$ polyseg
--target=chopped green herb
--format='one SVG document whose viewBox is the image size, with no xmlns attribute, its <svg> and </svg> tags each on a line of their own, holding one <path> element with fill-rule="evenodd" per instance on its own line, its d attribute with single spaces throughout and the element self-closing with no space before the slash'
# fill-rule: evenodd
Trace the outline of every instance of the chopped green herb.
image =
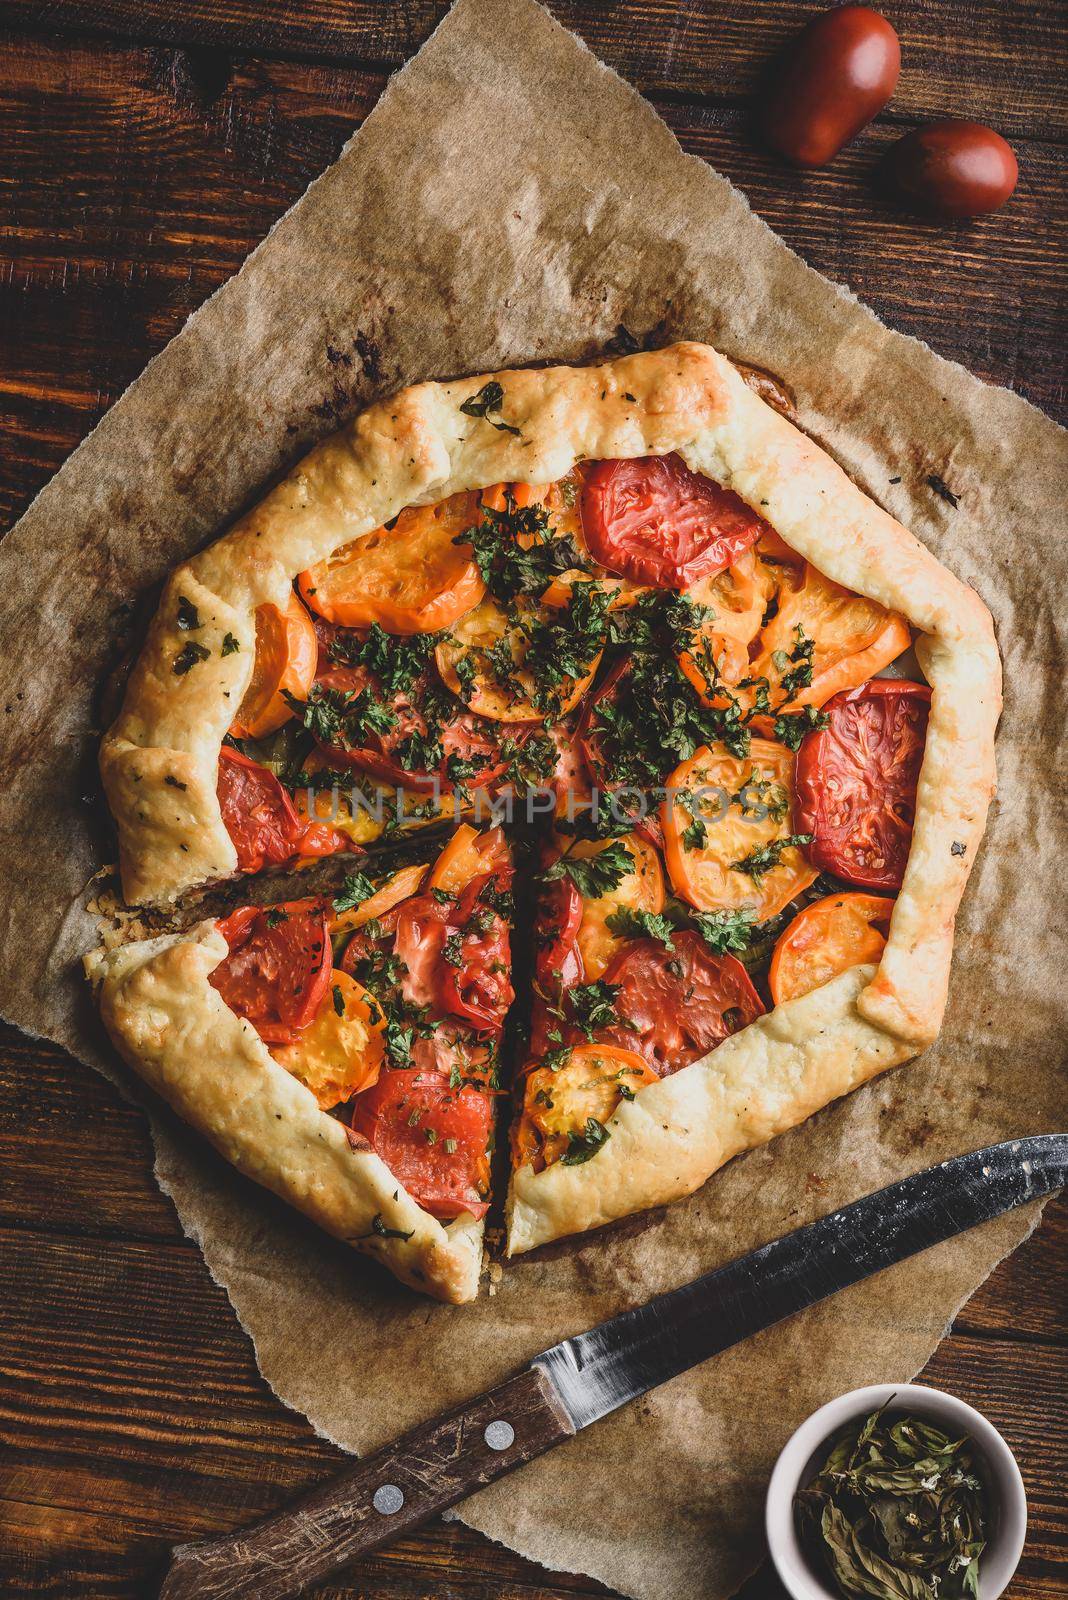
<svg viewBox="0 0 1068 1600">
<path fill-rule="evenodd" d="M 179 628 L 186 631 L 199 629 L 202 625 L 197 607 L 184 595 L 178 598 L 176 620 Z"/>
<path fill-rule="evenodd" d="M 639 910 L 623 906 L 613 911 L 606 917 L 606 925 L 611 932 L 622 938 L 651 938 L 660 942 L 670 951 L 674 950 L 673 936 L 674 928 L 668 917 L 662 914 Z"/>
<path fill-rule="evenodd" d="M 484 385 L 475 395 L 460 404 L 460 411 L 466 415 L 488 421 L 490 425 L 499 431 L 505 431 L 516 436 L 520 436 L 520 430 L 504 421 L 495 421 L 489 416 L 490 412 L 499 411 L 504 397 L 503 386 L 494 379 Z"/>
<path fill-rule="evenodd" d="M 759 884 L 763 878 L 780 863 L 783 853 L 790 848 L 799 848 L 812 842 L 814 835 L 808 833 L 788 835 L 774 839 L 763 845 L 757 847 L 740 860 L 730 863 L 730 869 L 744 873 L 752 878 Z"/>
<path fill-rule="evenodd" d="M 224 658 L 232 654 L 240 652 L 240 643 L 232 633 L 227 631 L 223 639 L 221 650 L 221 654 Z"/>
<path fill-rule="evenodd" d="M 609 1131 L 596 1117 L 587 1117 L 584 1129 L 579 1133 L 570 1130 L 568 1148 L 561 1158 L 562 1165 L 581 1165 L 588 1161 L 600 1150 L 610 1137 Z"/>
<path fill-rule="evenodd" d="M 693 912 L 691 919 L 697 931 L 713 953 L 722 954 L 732 951 L 744 951 L 749 944 L 755 924 L 755 913 L 748 909 L 722 910 L 709 913 Z"/>
<path fill-rule="evenodd" d="M 208 659 L 211 654 L 210 650 L 197 641 L 188 640 L 174 659 L 172 670 L 175 675 L 186 675 L 195 665 Z"/>
<path fill-rule="evenodd" d="M 344 995 L 340 985 L 335 984 L 332 989 L 334 1010 L 339 1017 L 344 1016 L 346 1008 Z"/>
<path fill-rule="evenodd" d="M 337 915 L 355 908 L 370 898 L 377 891 L 374 882 L 366 873 L 357 870 L 346 875 L 337 893 L 333 899 L 333 909 Z"/>
<path fill-rule="evenodd" d="M 634 861 L 624 841 L 617 840 L 591 856 L 577 857 L 570 853 L 563 854 L 539 875 L 542 882 L 550 882 L 565 878 L 570 879 L 586 899 L 595 899 L 616 889 L 634 870 Z"/>
</svg>

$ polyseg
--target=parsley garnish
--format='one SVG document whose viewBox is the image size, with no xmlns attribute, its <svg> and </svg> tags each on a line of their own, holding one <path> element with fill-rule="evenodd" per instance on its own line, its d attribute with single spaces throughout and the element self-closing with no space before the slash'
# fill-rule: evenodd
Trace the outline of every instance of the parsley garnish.
<svg viewBox="0 0 1068 1600">
<path fill-rule="evenodd" d="M 392 1228 L 386 1225 L 381 1214 L 377 1212 L 372 1220 L 371 1233 L 377 1237 L 399 1239 L 406 1242 L 412 1238 L 415 1230 L 408 1231 Z"/>
<path fill-rule="evenodd" d="M 340 1017 L 345 1016 L 345 1001 L 343 992 L 340 986 L 335 984 L 332 989 L 333 1003 L 336 1014 Z"/>
<path fill-rule="evenodd" d="M 374 883 L 366 873 L 358 870 L 346 875 L 338 892 L 333 899 L 333 908 L 335 913 L 340 914 L 361 905 L 376 892 Z"/>
<path fill-rule="evenodd" d="M 622 1020 L 616 1008 L 615 1002 L 620 987 L 599 979 L 591 983 L 576 985 L 566 991 L 566 998 L 571 1018 L 574 1023 L 591 1042 L 598 1031 L 620 1025 Z"/>
<path fill-rule="evenodd" d="M 188 640 L 175 658 L 172 668 L 174 675 L 184 675 L 190 671 L 193 666 L 208 659 L 211 654 L 210 650 L 197 641 Z"/>
<path fill-rule="evenodd" d="M 179 628 L 186 631 L 199 629 L 202 625 L 197 607 L 184 595 L 178 598 L 176 620 Z"/>
<path fill-rule="evenodd" d="M 669 918 L 662 914 L 639 910 L 624 906 L 610 913 L 606 919 L 607 928 L 619 937 L 628 938 L 645 937 L 660 941 L 670 952 L 674 950 L 673 934 L 675 930 Z"/>
<path fill-rule="evenodd" d="M 550 882 L 569 877 L 586 899 L 595 899 L 616 889 L 622 881 L 634 871 L 633 857 L 624 842 L 617 840 L 591 856 L 577 857 L 570 853 L 563 854 L 539 875 L 542 882 Z"/>
<path fill-rule="evenodd" d="M 519 429 L 502 420 L 496 422 L 487 414 L 492 411 L 499 411 L 504 397 L 503 387 L 498 381 L 492 380 L 483 386 L 476 394 L 460 404 L 459 410 L 466 415 L 487 421 L 493 427 L 499 431 L 505 431 L 516 436 L 521 436 Z"/>
<path fill-rule="evenodd" d="M 240 643 L 231 632 L 227 631 L 222 642 L 221 655 L 225 657 L 240 651 Z"/>
<path fill-rule="evenodd" d="M 586 1163 L 600 1150 L 610 1137 L 609 1131 L 596 1117 L 587 1117 L 584 1129 L 579 1133 L 572 1131 L 568 1132 L 569 1147 L 561 1158 L 562 1165 L 574 1165 Z"/>
<path fill-rule="evenodd" d="M 745 873 L 759 884 L 765 876 L 778 865 L 785 850 L 806 845 L 812 842 L 814 835 L 807 833 L 789 835 L 774 839 L 763 845 L 757 847 L 741 859 L 730 864 L 730 869 Z"/>
<path fill-rule="evenodd" d="M 748 948 L 755 922 L 755 912 L 744 908 L 736 911 L 722 910 L 709 913 L 695 912 L 690 917 L 697 931 L 713 953 L 722 954 L 732 951 L 743 951 Z"/>
</svg>

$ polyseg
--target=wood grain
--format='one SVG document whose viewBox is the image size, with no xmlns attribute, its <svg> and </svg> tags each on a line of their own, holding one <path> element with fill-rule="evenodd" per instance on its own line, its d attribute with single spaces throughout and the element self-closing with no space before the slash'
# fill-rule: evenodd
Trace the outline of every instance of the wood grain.
<svg viewBox="0 0 1068 1600">
<path fill-rule="evenodd" d="M 445 0 L 182 0 L 0 0 L 0 235 L 0 526 L 9 524 L 143 366 L 331 160 L 374 103 L 389 73 L 419 45 L 446 9 Z M 151 1178 L 151 1146 L 141 1113 L 64 1052 L 0 1028 L 0 1594 L 10 1599 L 129 1600 L 145 1595 L 170 1543 L 244 1526 L 350 1463 L 270 1395 L 226 1299 Z M 1064 11 L 1055 1 L 911 0 L 885 7 L 902 33 L 905 73 L 888 113 L 826 172 L 801 176 L 783 169 L 752 137 L 750 108 L 774 50 L 822 0 L 558 0 L 554 13 L 653 100 L 686 149 L 709 160 L 744 189 L 758 212 L 817 268 L 850 286 L 890 321 L 1065 418 L 1064 184 Z M 1003 1265 L 962 1311 L 925 1375 L 982 1406 L 1019 1451 L 1031 1500 L 1031 1531 L 1010 1600 L 1053 1600 L 1068 1549 L 1065 1416 L 1068 1300 L 1063 1294 L 1068 1202 L 1060 1201 L 1035 1237 Z M 914 119 L 946 112 L 993 121 L 1015 142 L 1023 175 L 1017 197 L 996 217 L 945 230 L 905 217 L 872 189 L 873 168 L 883 146 Z M 438 1523 L 369 1557 L 347 1581 L 317 1592 L 329 1600 L 556 1600 L 609 1594 L 583 1576 L 548 1573 L 456 1524 Z M 746 1586 L 746 1600 L 782 1595 L 766 1570 Z"/>
</svg>

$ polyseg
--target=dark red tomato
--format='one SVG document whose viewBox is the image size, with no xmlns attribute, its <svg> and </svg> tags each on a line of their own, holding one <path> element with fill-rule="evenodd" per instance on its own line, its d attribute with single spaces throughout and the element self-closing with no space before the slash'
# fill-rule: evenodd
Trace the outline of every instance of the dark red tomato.
<svg viewBox="0 0 1068 1600">
<path fill-rule="evenodd" d="M 297 856 L 320 857 L 353 847 L 345 834 L 327 824 L 301 821 L 286 790 L 272 772 L 230 745 L 221 746 L 216 789 L 223 821 L 237 852 L 239 869 L 244 872 L 257 872 L 267 865 L 276 865 Z"/>
<path fill-rule="evenodd" d="M 500 1031 L 515 995 L 510 978 L 511 951 L 508 927 L 501 918 L 493 916 L 484 932 L 470 925 L 459 934 L 459 963 L 445 962 L 443 991 L 445 1004 L 452 1013 L 482 1031 Z"/>
<path fill-rule="evenodd" d="M 836 694 L 823 708 L 829 719 L 827 726 L 806 736 L 798 752 L 795 775 L 794 827 L 815 837 L 805 852 L 811 864 L 862 888 L 895 890 L 900 889 L 912 839 L 917 782 L 924 751 L 930 700 L 930 688 L 904 680 L 876 679 L 856 689 Z"/>
<path fill-rule="evenodd" d="M 209 980 L 233 1012 L 249 1021 L 266 1043 L 287 1043 L 313 1020 L 328 990 L 332 964 L 326 909 L 320 900 L 304 899 L 268 908 L 242 907 L 216 924 L 229 945 L 229 955 L 211 972 Z"/>
<path fill-rule="evenodd" d="M 507 763 L 501 744 L 520 745 L 530 737 L 530 725 L 494 723 L 459 707 L 440 724 L 442 759 L 434 770 L 412 763 L 404 746 L 413 737 L 418 741 L 427 735 L 427 723 L 414 702 L 420 690 L 416 685 L 410 694 L 383 695 L 377 679 L 366 668 L 335 667 L 319 673 L 315 682 L 322 688 L 339 690 L 355 695 L 368 688 L 379 699 L 386 699 L 395 723 L 385 732 L 366 731 L 364 746 L 355 748 L 327 745 L 322 747 L 331 761 L 353 766 L 390 784 L 428 792 L 438 785 L 443 792 L 451 792 L 458 780 L 470 789 L 489 788 L 503 776 Z M 454 778 L 455 760 L 464 763 L 459 779 Z"/>
<path fill-rule="evenodd" d="M 453 1091 L 445 1075 L 408 1069 L 386 1069 L 373 1087 L 357 1096 L 352 1117 L 352 1130 L 367 1140 L 397 1180 L 420 1206 L 442 1221 L 456 1217 L 466 1211 L 480 1219 L 486 1213 L 489 1176 L 488 1148 L 492 1123 L 492 1096 L 468 1085 Z"/>
<path fill-rule="evenodd" d="M 417 894 L 404 901 L 398 908 L 393 950 L 407 969 L 401 979 L 402 993 L 412 1004 L 431 1007 L 439 1015 L 443 1007 L 444 943 L 450 932 L 449 919 L 454 907 L 450 904 L 442 904 L 429 894 Z"/>
<path fill-rule="evenodd" d="M 900 70 L 900 47 L 896 31 L 880 13 L 862 6 L 843 6 L 816 17 L 789 46 L 764 113 L 764 128 L 769 144 L 793 164 L 808 169 L 825 165 L 886 105 L 895 90 Z"/>
<path fill-rule="evenodd" d="M 915 129 L 894 144 L 884 160 L 884 174 L 900 196 L 915 209 L 943 218 L 962 219 L 990 213 L 1000 208 L 1016 189 L 1019 168 L 1012 148 L 996 131 L 984 125 L 964 120 L 947 119 Z"/>
<path fill-rule="evenodd" d="M 610 1041 L 642 1055 L 660 1076 L 670 1075 L 703 1056 L 762 1014 L 765 1009 L 742 964 L 731 955 L 713 955 L 696 932 L 685 931 L 674 934 L 674 952 L 652 939 L 637 940 L 620 951 L 604 974 L 604 982 L 620 986 L 615 1003 L 619 1015 L 633 1025 L 612 1030 Z"/>
<path fill-rule="evenodd" d="M 301 833 L 301 823 L 289 796 L 273 773 L 225 743 L 220 750 L 217 791 L 223 821 L 237 852 L 239 869 L 246 872 L 257 872 L 266 865 L 284 862 L 296 854 Z"/>
<path fill-rule="evenodd" d="M 577 936 L 582 918 L 582 896 L 571 879 L 560 879 L 553 882 L 545 892 L 538 910 L 536 930 L 536 978 L 539 989 L 554 1001 L 560 992 L 582 982 L 584 974 L 582 958 L 577 943 Z"/>
<path fill-rule="evenodd" d="M 588 472 L 582 492 L 581 515 L 584 539 L 593 557 L 608 570 L 643 585 L 680 589 L 724 569 L 755 543 L 765 524 L 738 496 L 707 478 L 691 471 L 676 454 L 599 462 Z"/>
</svg>

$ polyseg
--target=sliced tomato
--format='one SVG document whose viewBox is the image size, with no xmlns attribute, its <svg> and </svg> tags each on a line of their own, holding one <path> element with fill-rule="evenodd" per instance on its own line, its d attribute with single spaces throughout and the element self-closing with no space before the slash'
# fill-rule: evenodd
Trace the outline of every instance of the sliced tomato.
<svg viewBox="0 0 1068 1600">
<path fill-rule="evenodd" d="M 689 469 L 677 454 L 598 462 L 587 472 L 580 505 L 585 542 L 596 560 L 609 570 L 636 582 L 664 588 L 683 589 L 723 569 L 757 541 L 764 521 L 734 493 Z"/>
<path fill-rule="evenodd" d="M 453 1090 L 444 1074 L 410 1069 L 388 1069 L 382 1072 L 374 1086 L 356 1097 L 352 1119 L 353 1131 L 364 1138 L 416 1203 L 442 1221 L 467 1213 L 482 1218 L 489 1204 L 489 1145 L 492 1126 L 492 1095 L 468 1085 Z"/>
<path fill-rule="evenodd" d="M 220 751 L 217 794 L 224 823 L 237 852 L 239 869 L 246 872 L 257 872 L 267 865 L 274 865 L 290 859 L 296 854 L 303 827 L 290 798 L 274 774 L 233 747 L 224 744 Z"/>
<path fill-rule="evenodd" d="M 268 908 L 242 907 L 216 925 L 229 944 L 229 953 L 208 977 L 231 1010 L 251 1023 L 266 1043 L 289 1044 L 315 1017 L 329 986 L 332 964 L 326 910 L 322 900 L 304 899 Z"/>
<path fill-rule="evenodd" d="M 406 901 L 398 908 L 394 950 L 407 969 L 401 980 L 401 988 L 405 998 L 412 1004 L 431 1007 L 440 1016 L 444 1003 L 444 943 L 450 932 L 449 920 L 452 906 L 442 904 L 429 894 L 419 894 Z"/>
<path fill-rule="evenodd" d="M 380 1007 L 366 990 L 343 970 L 335 969 L 330 973 L 329 994 L 320 1004 L 312 1020 L 291 1043 L 276 1045 L 271 1051 L 277 1061 L 311 1090 L 323 1110 L 330 1110 L 375 1082 L 384 1058 L 385 1022 Z"/>
<path fill-rule="evenodd" d="M 481 600 L 485 586 L 469 545 L 457 540 L 479 519 L 479 495 L 461 492 L 433 506 L 405 508 L 389 527 L 382 526 L 342 546 L 330 557 L 299 575 L 298 588 L 309 606 L 327 620 L 349 627 L 366 627 L 376 622 L 390 633 L 405 635 L 434 631 L 451 625 Z"/>
<path fill-rule="evenodd" d="M 261 738 L 275 731 L 294 715 L 284 696 L 288 693 L 298 700 L 306 699 L 315 675 L 318 656 L 318 641 L 312 620 L 296 593 L 292 593 L 285 608 L 266 603 L 257 608 L 255 656 L 252 675 L 230 732 L 240 737 Z"/>
<path fill-rule="evenodd" d="M 794 755 L 782 744 L 753 738 L 749 757 L 737 758 L 720 745 L 701 748 L 666 780 L 668 795 L 662 807 L 667 871 L 677 893 L 698 910 L 749 908 L 758 922 L 773 917 L 813 881 L 818 873 L 796 844 L 786 844 L 787 838 L 810 831 L 801 826 L 793 803 Z"/>
<path fill-rule="evenodd" d="M 539 990 L 554 998 L 563 990 L 583 981 L 584 973 L 577 937 L 583 914 L 583 902 L 577 887 L 571 879 L 562 878 L 549 885 L 540 902 L 536 928 L 537 951 L 536 958 L 536 976 Z"/>
<path fill-rule="evenodd" d="M 341 832 L 328 824 L 299 816 L 290 797 L 274 774 L 230 745 L 223 745 L 220 751 L 217 793 L 223 821 L 237 852 L 239 870 L 250 873 L 260 871 L 264 866 L 280 864 L 297 856 L 316 858 L 351 848 L 353 843 Z"/>
<path fill-rule="evenodd" d="M 503 917 L 476 904 L 478 891 L 495 881 L 488 876 L 469 885 L 458 908 L 460 927 L 457 959 L 445 961 L 443 994 L 446 1006 L 454 1014 L 480 1030 L 500 1031 L 516 993 L 511 982 L 511 956 L 509 928 Z"/>
<path fill-rule="evenodd" d="M 663 1077 L 706 1055 L 725 1039 L 762 1015 L 765 1009 L 742 964 L 732 956 L 712 954 L 698 934 L 687 930 L 675 933 L 673 952 L 651 938 L 632 941 L 618 954 L 605 973 L 605 982 L 619 987 L 615 1003 L 619 1016 L 631 1025 L 613 1030 L 618 1043 L 637 1051 Z"/>
<path fill-rule="evenodd" d="M 365 730 L 360 747 L 326 744 L 321 747 L 332 762 L 356 768 L 394 786 L 427 792 L 437 788 L 447 794 L 460 785 L 470 790 L 492 788 L 505 774 L 512 755 L 532 734 L 527 725 L 494 722 L 471 713 L 458 702 L 450 703 L 435 724 L 440 736 L 440 759 L 435 767 L 428 767 L 416 752 L 426 738 L 429 726 L 418 706 L 426 684 L 418 681 L 410 691 L 385 696 L 377 679 L 366 668 L 333 667 L 318 674 L 316 684 L 324 690 L 335 690 L 354 697 L 367 690 L 388 708 L 394 722 L 385 732 Z"/>
<path fill-rule="evenodd" d="M 792 920 L 776 943 L 767 978 L 774 1004 L 778 1005 L 808 993 L 856 965 L 878 962 L 885 946 L 894 903 L 892 899 L 863 893 L 839 893 L 811 903 Z"/>
<path fill-rule="evenodd" d="M 625 940 L 608 927 L 608 920 L 614 913 L 629 910 L 658 913 L 663 911 L 665 900 L 664 877 L 658 853 L 648 841 L 636 831 L 617 841 L 578 841 L 571 847 L 570 854 L 580 859 L 596 854 L 616 843 L 622 843 L 630 856 L 634 868 L 615 887 L 599 897 L 583 899 L 581 920 L 577 941 L 586 982 L 600 979 Z"/>
<path fill-rule="evenodd" d="M 931 695 L 929 687 L 904 680 L 879 679 L 834 697 L 825 705 L 828 725 L 805 736 L 797 756 L 797 829 L 814 834 L 807 855 L 817 867 L 865 889 L 900 889 L 911 845 L 918 779 L 924 751 Z"/>
<path fill-rule="evenodd" d="M 499 826 L 481 834 L 468 824 L 461 824 L 455 831 L 431 868 L 427 880 L 427 888 L 438 888 L 458 896 L 473 879 L 482 879 L 499 871 L 510 871 L 511 857 L 503 831 Z"/>
<path fill-rule="evenodd" d="M 558 1068 L 540 1067 L 535 1060 L 525 1075 L 523 1113 L 513 1137 L 513 1162 L 516 1167 L 530 1163 L 540 1169 L 567 1155 L 575 1139 L 581 1139 L 591 1120 L 602 1128 L 612 1118 L 624 1098 L 633 1099 L 638 1091 L 657 1080 L 658 1075 L 641 1055 L 613 1044 L 577 1044 Z"/>
</svg>

